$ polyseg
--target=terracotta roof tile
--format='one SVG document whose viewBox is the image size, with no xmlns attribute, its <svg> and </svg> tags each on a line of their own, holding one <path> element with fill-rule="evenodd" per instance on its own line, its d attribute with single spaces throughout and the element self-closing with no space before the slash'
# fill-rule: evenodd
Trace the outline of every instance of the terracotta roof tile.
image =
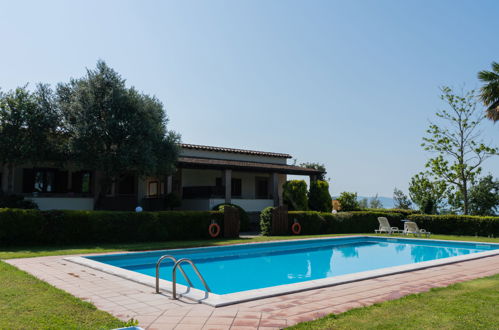
<svg viewBox="0 0 499 330">
<path fill-rule="evenodd" d="M 223 152 L 236 153 L 252 155 L 265 156 L 283 158 L 292 158 L 292 156 L 288 154 L 259 151 L 251 150 L 240 149 L 221 147 L 210 146 L 190 144 L 185 144 L 180 144 L 181 148 L 189 149 L 202 150 L 219 152 Z"/>
</svg>

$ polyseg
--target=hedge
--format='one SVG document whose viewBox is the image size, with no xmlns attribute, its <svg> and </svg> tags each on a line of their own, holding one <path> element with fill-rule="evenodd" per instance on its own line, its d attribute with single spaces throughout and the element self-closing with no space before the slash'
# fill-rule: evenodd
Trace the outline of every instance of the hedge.
<svg viewBox="0 0 499 330">
<path fill-rule="evenodd" d="M 289 228 L 289 232 L 291 235 L 291 227 L 295 220 L 299 222 L 302 228 L 301 233 L 306 235 L 321 234 L 344 233 L 369 233 L 380 227 L 377 218 L 383 216 L 388 218 L 392 226 L 402 226 L 401 220 L 406 217 L 402 214 L 390 212 L 381 212 L 359 211 L 332 213 L 323 213 L 312 211 L 289 211 L 288 216 L 289 220 L 288 224 Z M 270 235 L 271 221 L 271 210 L 264 210 L 261 215 L 260 222 L 263 235 Z"/>
<path fill-rule="evenodd" d="M 41 244 L 39 245 L 93 243 L 121 243 L 176 240 L 203 239 L 209 238 L 208 227 L 213 219 L 222 226 L 223 233 L 223 212 L 183 211 L 142 212 L 92 211 L 64 211 L 60 210 L 48 211 L 12 209 L 0 209 L 0 245 L 5 246 Z"/>
<path fill-rule="evenodd" d="M 499 217 L 470 216 L 452 215 L 437 215 L 413 214 L 407 218 L 417 223 L 419 227 L 436 234 L 483 236 L 488 236 L 499 237 Z"/>
<path fill-rule="evenodd" d="M 299 222 L 302 228 L 301 234 L 309 235 L 318 234 L 347 233 L 373 233 L 379 226 L 377 218 L 382 216 L 387 217 L 391 225 L 403 229 L 403 219 L 408 219 L 417 223 L 419 227 L 436 234 L 454 235 L 487 236 L 499 237 L 499 217 L 462 216 L 458 215 L 435 215 L 413 214 L 407 216 L 390 210 L 388 212 L 366 211 L 359 211 L 332 213 L 322 213 L 311 211 L 291 211 L 288 213 L 289 219 L 289 232 L 291 235 L 291 227 L 295 220 Z M 271 208 L 268 208 L 267 212 L 262 212 L 261 220 L 262 235 L 270 235 L 271 221 Z"/>
<path fill-rule="evenodd" d="M 407 217 L 408 216 L 414 214 L 420 214 L 422 213 L 418 210 L 406 209 L 379 209 L 367 208 L 365 209 L 361 209 L 361 211 L 377 212 L 388 213 L 398 213 L 403 215 Z"/>
</svg>

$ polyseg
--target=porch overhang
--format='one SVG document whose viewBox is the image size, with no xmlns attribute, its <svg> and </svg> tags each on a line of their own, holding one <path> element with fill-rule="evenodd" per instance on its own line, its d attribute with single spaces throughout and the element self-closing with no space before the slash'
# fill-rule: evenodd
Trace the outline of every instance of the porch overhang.
<svg viewBox="0 0 499 330">
<path fill-rule="evenodd" d="M 322 173 L 322 171 L 298 166 L 283 164 L 265 163 L 245 161 L 240 161 L 220 159 L 189 157 L 179 157 L 177 164 L 178 168 L 201 169 L 218 169 L 223 170 L 228 169 L 241 171 L 258 172 L 267 172 L 284 174 L 314 176 Z"/>
</svg>

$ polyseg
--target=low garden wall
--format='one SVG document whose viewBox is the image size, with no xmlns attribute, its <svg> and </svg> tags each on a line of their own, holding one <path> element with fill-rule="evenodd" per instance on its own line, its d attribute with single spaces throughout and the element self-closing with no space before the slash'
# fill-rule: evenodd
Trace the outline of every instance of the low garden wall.
<svg viewBox="0 0 499 330">
<path fill-rule="evenodd" d="M 499 217 L 485 217 L 469 216 L 447 215 L 430 215 L 416 214 L 412 212 L 399 213 L 392 210 L 371 210 L 369 211 L 359 211 L 332 213 L 323 213 L 312 211 L 292 211 L 288 212 L 288 230 L 287 234 L 292 235 L 291 227 L 296 221 L 301 225 L 301 235 L 328 234 L 353 233 L 373 233 L 379 226 L 377 217 L 386 217 L 389 221 L 391 225 L 403 229 L 403 219 L 408 219 L 416 222 L 418 226 L 436 234 L 483 236 L 499 236 Z M 261 212 L 260 224 L 263 235 L 272 235 L 272 216 L 271 207 Z"/>
<path fill-rule="evenodd" d="M 221 233 L 224 234 L 224 213 L 217 211 L 172 211 L 150 212 L 88 211 L 48 211 L 13 209 L 0 209 L 0 246 L 7 246 L 67 244 L 92 243 L 124 243 L 154 241 L 201 239 L 210 239 L 208 228 L 214 219 L 221 227 Z"/>
</svg>

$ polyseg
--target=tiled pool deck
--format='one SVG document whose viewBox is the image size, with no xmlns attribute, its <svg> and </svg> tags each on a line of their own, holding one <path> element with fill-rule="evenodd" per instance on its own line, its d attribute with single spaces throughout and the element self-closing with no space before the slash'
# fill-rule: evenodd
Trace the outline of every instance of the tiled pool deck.
<svg viewBox="0 0 499 330">
<path fill-rule="evenodd" d="M 61 256 L 6 260 L 11 264 L 54 286 L 92 303 L 100 309 L 108 312 L 123 320 L 133 318 L 138 320 L 140 326 L 151 329 L 278 329 L 301 322 L 316 319 L 331 313 L 341 313 L 353 308 L 365 306 L 384 301 L 399 298 L 405 295 L 426 291 L 434 287 L 442 287 L 450 284 L 492 275 L 499 273 L 499 255 L 371 279 L 329 287 L 252 301 L 224 307 L 215 308 L 202 304 L 195 303 L 188 300 L 174 301 L 167 295 L 154 294 L 153 288 L 63 260 Z"/>
</svg>

